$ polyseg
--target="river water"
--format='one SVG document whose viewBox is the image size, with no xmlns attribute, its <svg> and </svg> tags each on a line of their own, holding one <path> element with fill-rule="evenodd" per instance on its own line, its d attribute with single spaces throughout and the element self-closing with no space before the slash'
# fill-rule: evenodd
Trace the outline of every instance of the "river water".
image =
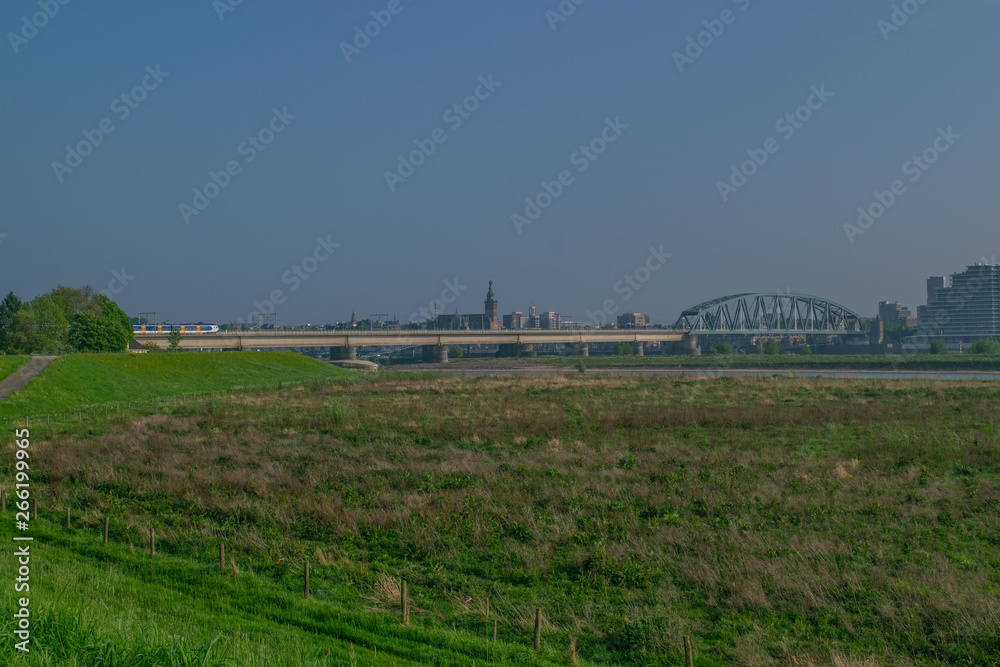
<svg viewBox="0 0 1000 667">
<path fill-rule="evenodd" d="M 717 369 L 708 368 L 694 369 L 624 368 L 589 368 L 585 371 L 589 374 L 608 375 L 651 375 L 695 377 L 756 376 L 839 378 L 856 379 L 912 379 L 935 380 L 971 380 L 1000 381 L 1000 372 L 922 371 L 884 371 L 838 370 L 825 371 L 805 370 Z M 445 373 L 462 375 L 481 376 L 568 374 L 580 373 L 575 368 L 543 368 L 498 369 L 490 370 L 444 370 Z"/>
</svg>

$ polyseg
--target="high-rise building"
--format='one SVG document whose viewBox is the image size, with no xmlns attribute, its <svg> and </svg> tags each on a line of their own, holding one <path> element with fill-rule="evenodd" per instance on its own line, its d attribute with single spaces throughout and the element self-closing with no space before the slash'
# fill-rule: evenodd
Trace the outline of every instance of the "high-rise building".
<svg viewBox="0 0 1000 667">
<path fill-rule="evenodd" d="M 911 311 L 897 302 L 881 301 L 878 305 L 879 318 L 887 325 L 905 325 L 909 323 L 912 317 Z"/>
<path fill-rule="evenodd" d="M 930 277 L 927 281 L 927 301 L 928 305 L 935 303 L 937 300 L 937 295 L 938 291 L 949 286 L 948 278 L 943 277 Z"/>
<path fill-rule="evenodd" d="M 538 316 L 539 326 L 540 329 L 555 330 L 560 328 L 560 314 L 553 312 L 543 312 Z"/>
<path fill-rule="evenodd" d="M 918 307 L 918 333 L 916 343 L 926 346 L 931 340 L 942 339 L 950 349 L 958 349 L 963 341 L 967 345 L 984 338 L 1000 338 L 1000 265 L 990 264 L 974 264 L 961 273 L 955 274 L 948 279 L 935 277 L 928 280 L 928 305 Z"/>
<path fill-rule="evenodd" d="M 523 313 L 519 311 L 503 316 L 503 328 L 508 329 L 519 329 L 523 328 L 525 319 Z"/>
<path fill-rule="evenodd" d="M 537 315 L 537 310 L 535 306 L 530 306 L 528 312 L 528 316 L 525 324 L 525 328 L 530 329 L 541 329 L 539 317 Z"/>
<path fill-rule="evenodd" d="M 638 313 L 624 313 L 621 315 L 617 316 L 617 329 L 637 329 L 648 328 L 651 320 L 648 316 Z"/>
</svg>

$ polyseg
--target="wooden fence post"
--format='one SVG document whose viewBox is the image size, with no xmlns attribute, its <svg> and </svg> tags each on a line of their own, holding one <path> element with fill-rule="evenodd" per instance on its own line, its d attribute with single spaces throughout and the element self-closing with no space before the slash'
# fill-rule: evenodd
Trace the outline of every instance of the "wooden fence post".
<svg viewBox="0 0 1000 667">
<path fill-rule="evenodd" d="M 106 516 L 104 524 L 103 543 L 104 546 L 107 546 L 108 542 L 109 526 L 109 517 Z"/>
<path fill-rule="evenodd" d="M 693 659 L 693 651 L 691 642 L 690 637 L 685 635 L 683 638 L 685 657 L 685 663 L 686 667 L 693 667 L 694 664 Z"/>
<path fill-rule="evenodd" d="M 403 625 L 404 627 L 408 627 L 408 613 L 407 590 L 407 584 L 405 580 L 401 580 L 401 610 Z"/>
<path fill-rule="evenodd" d="M 67 530 L 71 529 L 71 511 L 70 507 L 67 507 L 66 512 L 66 522 Z"/>
<path fill-rule="evenodd" d="M 540 651 L 541 645 L 541 608 L 536 608 L 535 628 L 534 641 L 534 649 L 536 652 Z"/>
<path fill-rule="evenodd" d="M 219 550 L 220 574 L 225 574 L 225 548 L 224 543 L 220 543 Z"/>
<path fill-rule="evenodd" d="M 304 595 L 305 599 L 309 599 L 310 595 L 310 566 L 309 561 L 305 561 L 305 574 L 304 591 Z"/>
<path fill-rule="evenodd" d="M 154 530 L 151 526 L 150 531 L 150 555 L 155 557 L 155 535 Z"/>
</svg>

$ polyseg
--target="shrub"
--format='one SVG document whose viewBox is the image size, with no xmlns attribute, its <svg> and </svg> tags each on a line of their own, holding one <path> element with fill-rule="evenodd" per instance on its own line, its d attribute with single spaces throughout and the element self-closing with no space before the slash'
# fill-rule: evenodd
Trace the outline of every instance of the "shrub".
<svg viewBox="0 0 1000 667">
<path fill-rule="evenodd" d="M 326 410 L 329 421 L 334 425 L 341 426 L 347 423 L 357 415 L 357 411 L 349 401 L 336 400 L 327 404 Z"/>
<path fill-rule="evenodd" d="M 714 354 L 725 355 L 732 353 L 732 347 L 730 343 L 724 341 L 714 348 Z"/>
<path fill-rule="evenodd" d="M 947 353 L 947 349 L 944 342 L 940 340 L 936 340 L 931 343 L 929 353 L 935 355 L 942 355 Z"/>
<path fill-rule="evenodd" d="M 970 349 L 970 353 L 974 354 L 995 355 L 1000 354 L 1000 343 L 993 339 L 982 339 L 977 341 Z"/>
<path fill-rule="evenodd" d="M 761 353 L 765 355 L 775 355 L 779 354 L 779 349 L 777 344 L 773 341 L 768 341 L 763 344 L 761 349 Z"/>
</svg>

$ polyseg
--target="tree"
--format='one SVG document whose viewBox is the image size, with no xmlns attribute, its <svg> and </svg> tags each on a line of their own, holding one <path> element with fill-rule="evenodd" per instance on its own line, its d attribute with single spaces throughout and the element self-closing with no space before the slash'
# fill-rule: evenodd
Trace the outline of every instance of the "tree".
<svg viewBox="0 0 1000 667">
<path fill-rule="evenodd" d="M 621 342 L 616 345 L 615 351 L 616 356 L 632 356 L 632 347 L 630 343 L 625 342 Z"/>
<path fill-rule="evenodd" d="M 87 309 L 77 312 L 71 318 L 69 328 L 69 342 L 77 351 L 104 352 L 124 352 L 133 336 L 133 330 L 129 317 L 112 301 L 103 295 L 98 295 L 95 301 L 99 307 L 99 315 Z"/>
<path fill-rule="evenodd" d="M 727 355 L 732 353 L 732 347 L 730 343 L 724 341 L 715 347 L 714 354 L 723 355 Z"/>
<path fill-rule="evenodd" d="M 15 315 L 22 307 L 22 302 L 11 290 L 6 297 L 0 303 L 0 352 L 6 352 L 9 348 L 8 336 L 13 325 Z"/>
<path fill-rule="evenodd" d="M 183 337 L 182 333 L 180 329 L 172 329 L 167 336 L 167 340 L 169 345 L 169 350 L 174 352 L 179 351 L 179 346 Z"/>
<path fill-rule="evenodd" d="M 812 351 L 810 346 L 803 346 L 805 347 L 801 348 L 800 354 L 806 356 L 812 355 Z"/>
<path fill-rule="evenodd" d="M 7 346 L 10 351 L 17 354 L 29 354 L 39 348 L 38 332 L 32 311 L 27 307 L 22 307 L 15 313 L 7 334 Z"/>
<path fill-rule="evenodd" d="M 940 340 L 934 340 L 930 346 L 930 354 L 937 355 L 942 355 L 947 353 L 947 349 L 944 342 Z"/>
<path fill-rule="evenodd" d="M 1000 343 L 993 339 L 982 339 L 977 341 L 969 350 L 971 354 L 995 355 L 1000 354 Z"/>
<path fill-rule="evenodd" d="M 464 354 L 463 348 L 459 345 L 451 345 L 449 348 L 449 358 L 458 359 L 463 358 Z"/>
<path fill-rule="evenodd" d="M 34 349 L 57 352 L 65 349 L 69 346 L 68 337 L 69 322 L 76 310 L 67 310 L 67 304 L 57 296 L 54 290 L 52 293 L 41 295 L 32 300 L 28 306 L 34 318 L 37 331 L 37 335 Z"/>
<path fill-rule="evenodd" d="M 761 349 L 761 353 L 765 355 L 775 355 L 779 354 L 779 349 L 777 344 L 773 341 L 768 341 L 763 344 Z"/>
</svg>

